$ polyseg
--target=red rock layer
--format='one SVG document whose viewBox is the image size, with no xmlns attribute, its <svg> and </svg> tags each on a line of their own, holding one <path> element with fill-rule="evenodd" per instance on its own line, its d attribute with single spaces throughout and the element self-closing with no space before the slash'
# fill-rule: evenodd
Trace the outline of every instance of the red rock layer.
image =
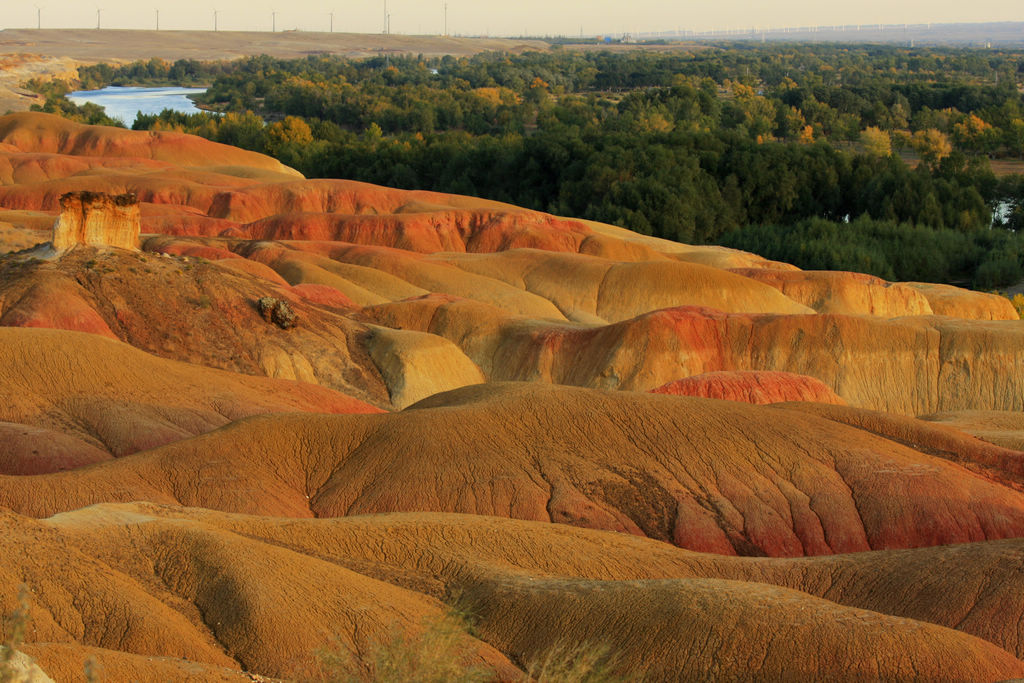
<svg viewBox="0 0 1024 683">
<path fill-rule="evenodd" d="M 766 404 L 793 401 L 806 401 L 842 405 L 846 403 L 817 378 L 785 372 L 760 371 L 741 372 L 712 372 L 673 381 L 651 390 L 656 393 L 746 402 L 756 404 Z"/>
</svg>

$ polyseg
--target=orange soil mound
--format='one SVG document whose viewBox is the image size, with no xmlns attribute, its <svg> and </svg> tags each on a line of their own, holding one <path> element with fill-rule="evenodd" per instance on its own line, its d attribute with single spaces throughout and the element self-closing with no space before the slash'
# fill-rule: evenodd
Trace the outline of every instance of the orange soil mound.
<svg viewBox="0 0 1024 683">
<path fill-rule="evenodd" d="M 1024 327 L 1012 321 L 982 322 L 933 317 L 894 320 L 842 315 L 729 315 L 707 308 L 681 307 L 656 311 L 608 326 L 558 324 L 527 320 L 502 310 L 437 297 L 372 306 L 361 311 L 359 318 L 387 326 L 424 331 L 443 336 L 458 344 L 491 381 L 524 380 L 644 392 L 679 378 L 717 371 L 781 371 L 816 377 L 851 405 L 913 415 L 945 410 L 983 409 L 1024 410 Z"/>
<path fill-rule="evenodd" d="M 134 169 L 146 172 L 168 170 L 175 167 L 170 163 L 148 159 L 136 158 L 73 155 L 67 152 L 44 153 L 35 151 L 27 144 L 24 150 L 13 146 L 0 151 L 0 185 L 30 185 L 80 175 L 95 175 L 115 169 L 124 170 Z M 20 135 L 9 127 L 3 127 L 5 123 L 10 124 L 6 117 L 0 117 L 0 130 L 6 130 L 9 134 Z M 60 127 L 77 125 L 62 119 L 58 119 Z M 42 115 L 48 118 L 39 120 L 43 126 L 51 124 L 50 115 Z M 59 137 L 62 133 L 56 129 L 53 134 Z M 109 129 L 103 128 L 100 134 Z"/>
<path fill-rule="evenodd" d="M 859 273 L 811 271 L 782 271 L 774 269 L 746 268 L 732 271 L 774 287 L 790 298 L 820 313 L 838 313 L 856 315 L 871 315 L 888 318 L 909 315 L 930 315 L 933 311 L 926 296 L 907 286 L 889 283 L 879 278 Z"/>
<path fill-rule="evenodd" d="M 202 146 L 216 144 L 190 136 L 177 136 L 188 140 L 173 164 L 129 157 L 90 158 L 45 154 L 45 165 L 38 154 L 9 153 L 7 175 L 0 175 L 0 202 L 8 209 L 55 210 L 57 197 L 65 191 L 89 190 L 113 193 L 134 192 L 143 204 L 143 231 L 182 235 L 257 238 L 340 239 L 371 244 L 397 245 L 417 251 L 457 250 L 488 251 L 524 246 L 574 251 L 601 251 L 623 255 L 647 253 L 641 248 L 626 248 L 620 243 L 599 238 L 581 222 L 485 200 L 441 193 L 396 190 L 347 180 L 292 180 L 283 173 L 258 170 L 273 161 L 256 154 L 248 167 L 209 163 L 223 158 Z M 162 207 L 176 207 L 181 217 L 176 221 L 174 212 Z"/>
<path fill-rule="evenodd" d="M 27 230 L 42 232 L 48 232 L 52 230 L 52 226 L 56 215 L 47 213 L 31 211 L 0 209 L 0 221 L 23 228 Z"/>
<path fill-rule="evenodd" d="M 334 638 L 367 657 L 373 643 L 395 632 L 414 633 L 442 608 L 433 596 L 459 595 L 473 617 L 478 641 L 465 638 L 466 659 L 489 663 L 503 678 L 516 673 L 503 654 L 525 664 L 554 644 L 606 643 L 617 656 L 620 669 L 664 679 L 683 669 L 692 675 L 724 677 L 815 675 L 832 679 L 891 678 L 998 680 L 1023 674 L 1017 620 L 1022 612 L 1020 563 L 1024 553 L 1020 540 L 796 560 L 724 557 L 687 552 L 643 538 L 479 516 L 407 514 L 324 520 L 284 520 L 142 504 L 96 506 L 38 522 L 8 514 L 0 518 L 11 548 L 31 548 L 0 570 L 32 587 L 35 616 L 27 640 L 57 644 L 28 646 L 46 664 L 55 652 L 91 653 L 132 673 L 146 654 L 152 668 L 172 657 L 187 657 L 196 669 L 221 677 L 238 668 L 263 675 L 286 675 L 308 665 L 313 648 Z M 47 552 L 58 549 L 66 564 L 47 562 Z M 71 603 L 61 586 L 74 586 L 81 598 Z M 311 605 L 296 617 L 295 600 Z"/>
<path fill-rule="evenodd" d="M 498 202 L 470 197 L 431 192 L 399 190 L 356 181 L 336 179 L 316 179 L 249 186 L 222 192 L 207 213 L 212 217 L 232 220 L 241 223 L 248 223 L 284 214 L 314 213 L 319 214 L 370 215 L 413 213 L 431 211 L 491 209 L 537 215 L 545 215 Z M 567 223 L 574 226 L 575 222 L 569 219 Z"/>
<path fill-rule="evenodd" d="M 14 475 L 28 475 L 72 469 L 111 458 L 107 451 L 78 437 L 55 430 L 8 422 L 0 422 L 0 473 Z"/>
<path fill-rule="evenodd" d="M 451 259 L 386 248 L 320 242 L 250 243 L 210 240 L 192 244 L 171 238 L 150 238 L 147 249 L 220 258 L 216 264 L 76 252 L 48 269 L 8 261 L 0 298 L 2 324 L 58 327 L 108 334 L 155 353 L 219 368 L 316 382 L 385 406 L 394 390 L 366 345 L 367 327 L 350 319 L 356 307 L 371 306 L 355 315 L 364 322 L 436 335 L 456 344 L 488 380 L 539 380 L 563 384 L 646 391 L 685 376 L 722 371 L 782 371 L 816 377 L 851 405 L 911 414 L 970 409 L 1024 410 L 1024 330 L 1017 324 L 922 317 L 894 320 L 834 315 L 726 315 L 707 309 L 680 307 L 647 313 L 604 326 L 602 315 L 613 319 L 660 303 L 692 299 L 739 309 L 799 306 L 786 298 L 760 300 L 755 288 L 736 287 L 705 266 L 659 262 L 614 264 L 587 256 L 528 251 Z M 306 323 L 286 334 L 267 325 L 256 314 L 250 303 L 264 294 L 289 300 Z M 559 281 L 556 266 L 576 263 L 594 274 Z M 476 267 L 492 270 L 493 277 L 465 270 L 462 258 L 482 259 Z M 667 266 L 703 270 L 673 279 L 659 270 Z M 481 306 L 425 295 L 433 291 L 490 305 Z M 320 285 L 313 297 L 279 285 Z M 686 277 L 705 282 L 716 285 L 686 290 Z M 424 354 L 440 342 L 421 337 Z M 198 315 L 178 315 L 191 307 Z M 737 282 L 749 280 L 722 272 Z"/>
<path fill-rule="evenodd" d="M 94 335 L 52 330 L 0 328 L 0 417 L 2 421 L 35 427 L 0 445 L 5 461 L 0 466 L 9 473 L 34 473 L 96 461 L 98 452 L 121 456 L 206 432 L 238 419 L 255 414 L 296 411 L 330 413 L 378 412 L 378 408 L 321 387 L 296 382 L 243 376 L 154 357 L 129 346 Z M 61 439 L 55 442 L 49 429 L 61 433 Z"/>
<path fill-rule="evenodd" d="M 793 401 L 805 401 L 844 405 L 844 401 L 833 393 L 827 386 L 815 378 L 783 372 L 712 372 L 676 380 L 651 390 L 655 393 L 739 401 L 756 404 L 766 404 Z"/>
<path fill-rule="evenodd" d="M 1024 450 L 1024 412 L 1016 411 L 960 411 L 922 416 L 922 419 L 949 425 L 984 440 L 1009 449 Z"/>
<path fill-rule="evenodd" d="M 118 338 L 99 314 L 86 300 L 87 295 L 77 283 L 44 280 L 11 297 L 11 304 L 4 300 L 0 313 L 0 326 L 11 327 L 60 329 L 92 333 L 114 339 Z"/>
<path fill-rule="evenodd" d="M 354 309 L 359 307 L 354 302 L 335 288 L 323 285 L 313 284 L 301 284 L 290 287 L 292 292 L 297 294 L 307 301 L 320 305 L 343 309 Z"/>
<path fill-rule="evenodd" d="M 483 383 L 485 379 L 479 368 L 455 345 L 446 339 L 432 335 L 411 331 L 378 328 L 373 330 L 367 341 L 367 349 L 388 385 L 391 403 L 394 407 L 401 409 L 432 395 L 464 386 Z"/>
<path fill-rule="evenodd" d="M 498 515 L 628 532 L 675 543 L 681 547 L 727 554 L 790 556 L 931 545 L 1012 537 L 1024 535 L 1024 495 L 1014 488 L 1012 475 L 995 479 L 996 467 L 977 474 L 938 453 L 926 453 L 876 434 L 801 411 L 688 398 L 519 384 L 469 387 L 428 399 L 401 413 L 376 416 L 281 416 L 252 418 L 197 438 L 73 472 L 26 478 L 0 478 L 0 505 L 31 515 L 46 515 L 98 502 L 152 500 L 257 514 L 337 516 L 373 512 L 418 510 Z M 964 449 L 956 460 L 986 464 L 986 453 Z"/>
<path fill-rule="evenodd" d="M 640 234 L 617 226 L 586 220 L 581 221 L 592 229 L 597 235 L 615 242 L 622 242 L 645 251 L 651 251 L 673 259 L 725 269 L 736 268 L 771 268 L 798 271 L 798 268 L 789 264 L 768 260 L 758 255 L 730 248 L 713 245 L 690 245 L 669 240 Z"/>
<path fill-rule="evenodd" d="M 1007 297 L 966 290 L 944 284 L 911 282 L 903 284 L 920 292 L 928 301 L 935 314 L 967 319 L 988 320 L 1015 320 L 1020 319 Z"/>
<path fill-rule="evenodd" d="M 147 234 L 164 235 L 173 235 L 177 233 L 183 233 L 195 236 L 230 234 L 238 229 L 240 224 L 233 221 L 208 217 L 198 209 L 188 206 L 144 203 L 140 205 L 142 216 L 142 232 Z M 186 246 L 197 246 L 198 239 L 191 239 Z"/>
<path fill-rule="evenodd" d="M 187 257 L 167 258 L 116 250 L 101 250 L 79 247 L 53 263 L 32 263 L 11 257 L 0 263 L 0 325 L 50 327 L 103 333 L 155 354 L 197 364 L 245 373 L 316 383 L 376 404 L 387 405 L 387 389 L 367 351 L 358 344 L 367 327 L 350 321 L 335 307 L 325 306 L 250 273 Z M 286 300 L 299 316 L 299 326 L 285 331 L 263 320 L 253 303 L 263 295 Z"/>
<path fill-rule="evenodd" d="M 250 683 L 254 680 L 253 676 L 240 670 L 211 664 L 201 663 L 183 658 L 133 654 L 112 649 L 83 646 L 76 643 L 33 643 L 22 647 L 54 681 L 82 680 L 88 664 L 100 680 L 131 681 L 175 681 L 183 683 Z"/>
<path fill-rule="evenodd" d="M 493 255 L 450 256 L 447 261 L 468 272 L 511 284 L 550 300 L 570 319 L 582 313 L 596 320 L 618 322 L 653 310 L 681 305 L 699 305 L 730 312 L 799 314 L 813 311 L 767 287 L 722 270 L 698 264 L 660 260 L 641 262 L 618 262 L 592 256 L 541 252 L 530 250 L 515 250 Z"/>
<path fill-rule="evenodd" d="M 797 404 L 788 407 L 870 431 L 929 453 L 939 454 L 946 458 L 963 463 L 966 467 L 987 471 L 993 478 L 1013 480 L 1024 485 L 1024 454 L 1020 451 L 991 444 L 969 435 L 958 429 L 921 420 L 879 412 L 821 405 Z"/>
<path fill-rule="evenodd" d="M 219 235 L 249 239 L 274 240 L 328 240 L 390 247 L 425 253 L 457 251 L 490 252 L 514 248 L 529 247 L 558 251 L 578 251 L 590 231 L 577 222 L 534 212 L 520 210 L 500 211 L 493 209 L 460 210 L 438 207 L 436 211 L 375 216 L 328 213 L 304 213 L 277 215 L 233 228 L 223 229 Z M 200 227 L 193 224 L 174 227 L 172 234 L 188 235 L 188 228 Z"/>
<path fill-rule="evenodd" d="M 622 581 L 679 578 L 710 578 L 771 584 L 794 589 L 840 604 L 954 628 L 987 639 L 1019 657 L 1024 654 L 1024 636 L 1016 627 L 1024 612 L 1020 563 L 1024 556 L 1024 542 L 1018 539 L 926 548 L 795 559 L 741 558 L 690 552 L 641 537 L 474 515 L 407 513 L 313 520 L 289 520 L 226 514 L 212 511 L 143 505 L 143 514 L 172 518 L 188 517 L 236 533 L 288 546 L 293 550 L 316 554 L 380 579 L 437 596 L 456 593 L 466 581 L 495 576 L 573 577 L 604 581 Z M 141 511 L 139 506 L 101 506 L 105 509 Z M 88 509 L 68 514 L 68 518 L 93 515 Z"/>
<path fill-rule="evenodd" d="M 30 248 L 48 240 L 52 231 L 54 216 L 37 212 L 5 210 L 0 209 L 0 255 Z"/>
<path fill-rule="evenodd" d="M 33 522 L 6 513 L 0 520 L 6 542 L 25 551 L 0 567 L 4 585 L 29 584 L 35 593 L 28 642 L 78 644 L 161 658 L 175 657 L 198 663 L 197 673 L 227 668 L 282 678 L 302 671 L 314 661 L 316 649 L 343 646 L 365 656 L 367 646 L 393 632 L 411 634 L 422 631 L 424 619 L 439 616 L 444 607 L 435 599 L 356 573 L 337 564 L 199 523 L 152 524 L 139 514 L 127 526 L 104 527 L 100 520 L 73 518 L 52 524 Z M 493 648 L 465 636 L 467 659 L 491 663 L 510 675 L 515 669 Z M 172 663 L 114 656 L 116 668 L 130 672 L 172 670 Z M 36 647 L 42 659 L 55 655 L 50 645 Z M 11 596 L 3 595 L 6 608 Z"/>
<path fill-rule="evenodd" d="M 446 263 L 436 262 L 416 253 L 382 247 L 356 246 L 341 243 L 295 242 L 279 246 L 267 246 L 263 243 L 245 244 L 243 255 L 270 266 L 292 284 L 310 283 L 332 285 L 362 305 L 385 302 L 435 292 L 482 300 L 523 315 L 539 318 L 565 319 L 550 301 L 497 280 L 467 273 Z"/>
<path fill-rule="evenodd" d="M 526 578 L 483 583 L 465 592 L 484 623 L 479 632 L 500 649 L 521 660 L 537 655 L 558 638 L 576 643 L 610 640 L 620 659 L 620 671 L 636 673 L 654 680 L 671 680 L 681 672 L 711 679 L 748 679 L 780 680 L 818 677 L 837 680 L 923 679 L 928 680 L 997 680 L 1006 673 L 1024 670 L 1019 660 L 981 639 L 964 636 L 954 631 L 841 606 L 778 587 L 709 579 L 692 579 L 613 583 L 550 579 L 543 582 Z M 950 648 L 957 652 L 957 660 L 946 660 Z"/>
<path fill-rule="evenodd" d="M 216 261 L 229 259 L 239 261 L 245 260 L 240 256 L 230 251 L 222 241 L 214 240 L 193 240 L 183 241 L 161 235 L 156 235 L 147 238 L 143 244 L 143 250 L 151 252 L 179 256 L 185 256 Z"/>
<path fill-rule="evenodd" d="M 110 127 L 78 124 L 56 115 L 37 113 L 17 113 L 0 117 L 0 142 L 11 145 L 24 152 L 67 155 L 78 157 L 133 158 L 155 160 L 183 166 L 214 167 L 240 166 L 298 175 L 295 171 L 266 156 L 184 134 L 169 132 L 133 131 Z"/>
</svg>

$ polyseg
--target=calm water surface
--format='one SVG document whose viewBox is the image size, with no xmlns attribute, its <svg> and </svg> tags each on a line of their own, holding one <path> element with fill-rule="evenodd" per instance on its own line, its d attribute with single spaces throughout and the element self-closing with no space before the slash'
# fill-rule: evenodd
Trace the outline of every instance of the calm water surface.
<svg viewBox="0 0 1024 683">
<path fill-rule="evenodd" d="M 137 112 L 141 111 L 146 114 L 157 114 L 166 109 L 187 113 L 195 113 L 200 111 L 187 96 L 205 92 L 205 88 L 168 87 L 156 88 L 110 86 L 101 90 L 87 91 L 75 91 L 68 95 L 68 99 L 79 105 L 89 102 L 105 107 L 107 115 L 120 120 L 130 127 L 135 120 Z"/>
</svg>

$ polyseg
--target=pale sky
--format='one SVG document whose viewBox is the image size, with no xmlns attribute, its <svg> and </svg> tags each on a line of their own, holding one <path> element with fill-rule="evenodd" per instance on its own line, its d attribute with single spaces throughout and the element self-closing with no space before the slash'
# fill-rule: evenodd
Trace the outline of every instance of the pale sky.
<svg viewBox="0 0 1024 683">
<path fill-rule="evenodd" d="M 924 0 L 866 0 L 838 3 L 819 0 L 779 0 L 775 2 L 732 0 L 673 2 L 650 0 L 447 0 L 449 33 L 485 35 L 578 35 L 581 31 L 588 35 L 684 30 L 738 29 L 830 25 L 1014 21 L 1024 21 L 1024 0 L 974 0 L 967 2 Z M 95 28 L 98 8 L 102 8 L 102 28 L 154 28 L 158 8 L 161 29 L 212 29 L 213 9 L 217 9 L 220 30 L 270 30 L 275 10 L 277 30 L 328 30 L 329 13 L 334 11 L 334 31 L 377 33 L 384 31 L 385 0 L 36 0 L 0 0 L 0 28 L 35 28 L 39 7 L 44 28 Z M 443 32 L 445 0 L 386 0 L 392 33 L 437 34 Z"/>
</svg>

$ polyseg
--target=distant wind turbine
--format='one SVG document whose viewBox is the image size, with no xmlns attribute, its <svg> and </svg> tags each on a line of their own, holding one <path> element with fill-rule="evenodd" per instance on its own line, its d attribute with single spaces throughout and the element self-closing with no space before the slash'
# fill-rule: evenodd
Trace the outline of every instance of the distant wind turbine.
<svg viewBox="0 0 1024 683">
<path fill-rule="evenodd" d="M 37 10 L 37 30 L 41 29 L 41 7 L 37 5 L 35 5 L 35 6 Z"/>
<path fill-rule="evenodd" d="M 101 8 L 97 8 L 97 24 L 96 28 L 98 31 L 101 27 L 101 14 L 102 10 Z"/>
<path fill-rule="evenodd" d="M 276 11 L 272 11 L 272 32 L 276 32 Z"/>
<path fill-rule="evenodd" d="M 214 32 L 218 31 L 218 10 L 214 8 L 213 12 L 214 24 Z"/>
<path fill-rule="evenodd" d="M 159 9 L 154 7 L 156 19 L 155 22 L 155 30 L 159 32 Z"/>
</svg>

